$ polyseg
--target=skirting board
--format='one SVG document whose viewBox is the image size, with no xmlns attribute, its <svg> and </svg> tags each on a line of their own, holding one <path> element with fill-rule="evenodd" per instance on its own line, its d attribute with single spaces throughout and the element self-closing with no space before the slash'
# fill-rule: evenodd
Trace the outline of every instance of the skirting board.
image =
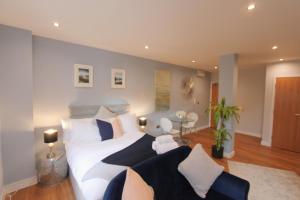
<svg viewBox="0 0 300 200">
<path fill-rule="evenodd" d="M 37 177 L 35 176 L 30 178 L 29 178 L 18 181 L 4 186 L 3 189 L 2 197 L 3 195 L 3 197 L 7 194 L 11 193 L 15 191 L 17 191 L 24 188 L 37 184 Z"/>
<path fill-rule="evenodd" d="M 204 125 L 206 126 L 196 127 L 191 130 L 193 131 L 191 132 L 195 132 L 209 128 L 209 125 Z M 183 132 L 183 135 L 188 134 L 190 133 L 188 132 Z"/>
<path fill-rule="evenodd" d="M 196 131 L 198 131 L 206 129 L 210 127 L 209 125 L 204 125 L 206 126 L 203 126 L 195 128 Z"/>
<path fill-rule="evenodd" d="M 229 159 L 233 157 L 234 157 L 235 153 L 235 151 L 233 151 L 229 153 L 223 152 L 223 156 L 226 158 L 230 158 Z"/>
<path fill-rule="evenodd" d="M 269 147 L 271 147 L 271 142 L 269 141 L 262 140 L 261 143 L 261 145 Z"/>
<path fill-rule="evenodd" d="M 241 134 L 255 137 L 261 138 L 261 134 L 260 133 L 256 133 L 248 132 L 240 130 L 236 130 L 235 132 L 239 134 Z"/>
</svg>

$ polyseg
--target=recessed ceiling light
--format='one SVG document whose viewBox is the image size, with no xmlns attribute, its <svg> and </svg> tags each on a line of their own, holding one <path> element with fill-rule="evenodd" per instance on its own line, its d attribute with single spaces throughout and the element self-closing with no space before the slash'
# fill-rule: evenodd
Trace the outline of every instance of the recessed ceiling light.
<svg viewBox="0 0 300 200">
<path fill-rule="evenodd" d="M 149 46 L 147 45 L 145 45 L 145 49 L 148 50 L 149 48 Z"/>
<path fill-rule="evenodd" d="M 255 9 L 255 4 L 253 3 L 248 5 L 248 10 L 250 11 L 254 9 Z"/>
<path fill-rule="evenodd" d="M 218 66 L 214 66 L 214 69 L 218 69 Z"/>
<path fill-rule="evenodd" d="M 53 25 L 54 27 L 58 28 L 60 26 L 58 22 L 54 22 Z"/>
<path fill-rule="evenodd" d="M 195 63 L 197 61 L 193 60 L 192 59 L 192 63 Z"/>
<path fill-rule="evenodd" d="M 281 58 L 281 59 L 278 60 L 283 61 L 285 60 Z"/>
<path fill-rule="evenodd" d="M 272 49 L 274 50 L 278 49 L 278 46 L 273 46 Z"/>
</svg>

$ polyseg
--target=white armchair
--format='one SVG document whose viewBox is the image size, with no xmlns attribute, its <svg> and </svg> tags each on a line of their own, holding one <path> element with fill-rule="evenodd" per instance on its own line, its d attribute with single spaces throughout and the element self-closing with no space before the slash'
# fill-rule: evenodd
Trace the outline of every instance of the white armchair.
<svg viewBox="0 0 300 200">
<path fill-rule="evenodd" d="M 195 129 L 195 125 L 198 120 L 198 116 L 197 113 L 193 112 L 189 113 L 187 115 L 188 120 L 189 119 L 193 121 L 188 122 L 184 124 L 183 123 L 183 127 L 186 131 L 187 130 L 191 133 L 193 129 L 194 127 Z"/>
</svg>

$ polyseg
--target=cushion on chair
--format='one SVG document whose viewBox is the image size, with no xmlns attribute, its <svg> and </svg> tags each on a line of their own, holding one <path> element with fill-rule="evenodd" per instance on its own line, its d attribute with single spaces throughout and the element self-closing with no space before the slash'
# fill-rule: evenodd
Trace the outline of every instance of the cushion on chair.
<svg viewBox="0 0 300 200">
<path fill-rule="evenodd" d="M 145 182 L 135 171 L 128 167 L 126 175 L 126 179 L 124 185 L 122 196 L 122 200 L 142 200 L 140 199 L 147 200 L 153 200 L 154 198 L 154 193 L 153 188 L 145 183 Z"/>
<path fill-rule="evenodd" d="M 204 150 L 201 144 L 197 144 L 187 158 L 179 164 L 178 168 L 179 172 L 181 172 L 189 182 L 195 191 L 200 197 L 205 198 L 207 193 L 212 185 L 220 174 L 224 171 L 224 167 L 219 165 L 213 160 L 212 160 Z"/>
</svg>

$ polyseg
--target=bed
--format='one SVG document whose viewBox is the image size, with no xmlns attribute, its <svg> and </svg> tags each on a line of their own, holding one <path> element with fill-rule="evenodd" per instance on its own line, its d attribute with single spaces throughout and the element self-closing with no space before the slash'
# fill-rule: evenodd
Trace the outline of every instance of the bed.
<svg viewBox="0 0 300 200">
<path fill-rule="evenodd" d="M 64 140 L 67 158 L 70 170 L 69 173 L 71 181 L 77 200 L 89 200 L 102 199 L 107 186 L 112 179 L 121 172 L 125 170 L 128 166 L 132 166 L 148 158 L 156 156 L 156 152 L 151 149 L 152 142 L 155 138 L 139 131 L 138 129 L 132 130 L 129 134 L 125 133 L 122 137 L 101 141 L 96 141 L 92 140 L 86 141 L 78 139 L 71 142 L 68 138 L 71 135 L 67 128 L 64 128 Z M 122 105 L 104 106 L 70 106 L 70 117 L 72 120 L 76 119 L 84 122 L 93 119 L 97 113 L 99 114 L 98 110 L 102 107 L 108 108 L 111 113 L 103 113 L 100 115 L 113 115 L 125 113 L 128 109 L 128 105 L 120 104 Z M 85 132 L 85 130 L 79 128 L 78 132 Z"/>
</svg>

